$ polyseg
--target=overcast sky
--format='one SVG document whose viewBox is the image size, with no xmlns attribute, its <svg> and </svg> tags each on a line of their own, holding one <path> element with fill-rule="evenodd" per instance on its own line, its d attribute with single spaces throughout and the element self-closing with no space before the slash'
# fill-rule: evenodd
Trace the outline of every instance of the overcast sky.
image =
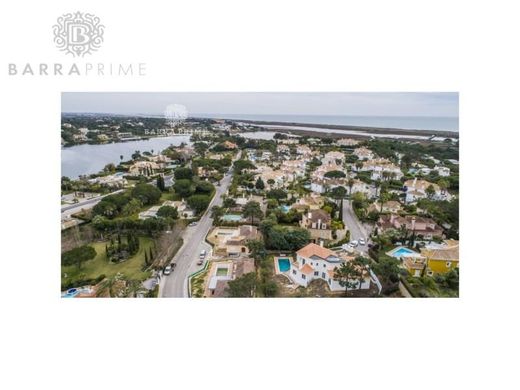
<svg viewBox="0 0 520 390">
<path fill-rule="evenodd" d="M 161 115 L 168 104 L 181 104 L 187 107 L 189 114 L 225 114 L 320 115 L 385 116 L 441 116 L 458 117 L 458 93 L 449 92 L 421 93 L 280 93 L 178 93 L 152 92 L 125 92 L 121 93 L 103 92 L 67 92 L 62 94 L 62 112 L 80 112 L 126 114 L 144 114 Z"/>
</svg>

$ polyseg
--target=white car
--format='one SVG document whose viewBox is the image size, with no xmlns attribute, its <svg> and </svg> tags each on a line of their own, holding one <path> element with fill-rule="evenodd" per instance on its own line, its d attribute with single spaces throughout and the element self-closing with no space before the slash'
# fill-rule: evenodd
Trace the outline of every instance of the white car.
<svg viewBox="0 0 520 390">
<path fill-rule="evenodd" d="M 171 274 L 173 267 L 170 265 L 169 265 L 164 268 L 163 273 L 164 275 L 168 275 Z"/>
<path fill-rule="evenodd" d="M 354 240 L 350 242 L 349 245 L 353 247 L 357 247 L 358 245 L 358 241 L 356 240 Z"/>
<path fill-rule="evenodd" d="M 359 245 L 365 245 L 366 243 L 366 242 L 364 238 L 360 238 L 359 241 Z"/>
<path fill-rule="evenodd" d="M 196 222 L 192 222 L 187 226 L 192 227 L 197 225 L 197 223 Z"/>
<path fill-rule="evenodd" d="M 200 252 L 199 259 L 204 259 L 206 255 L 206 250 L 203 250 Z"/>
</svg>

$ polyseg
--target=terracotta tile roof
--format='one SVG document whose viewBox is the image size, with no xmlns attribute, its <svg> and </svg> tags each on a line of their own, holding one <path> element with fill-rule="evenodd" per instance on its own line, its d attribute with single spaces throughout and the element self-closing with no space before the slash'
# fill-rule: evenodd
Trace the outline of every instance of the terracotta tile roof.
<svg viewBox="0 0 520 390">
<path fill-rule="evenodd" d="M 307 275 L 312 273 L 314 272 L 314 268 L 308 264 L 306 264 L 299 270 L 303 273 Z"/>
<path fill-rule="evenodd" d="M 309 258 L 313 256 L 317 256 L 323 259 L 325 259 L 330 256 L 336 256 L 335 252 L 327 248 L 322 247 L 319 245 L 312 243 L 311 243 L 296 252 L 299 255 L 304 257 Z"/>
</svg>

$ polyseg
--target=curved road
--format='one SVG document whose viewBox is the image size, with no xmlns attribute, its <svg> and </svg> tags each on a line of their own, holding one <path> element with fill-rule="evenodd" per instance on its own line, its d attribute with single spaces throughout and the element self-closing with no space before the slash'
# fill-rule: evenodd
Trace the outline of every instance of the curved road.
<svg viewBox="0 0 520 390">
<path fill-rule="evenodd" d="M 195 226 L 186 228 L 183 237 L 184 243 L 172 260 L 176 263 L 176 267 L 170 275 L 161 277 L 159 297 L 188 297 L 188 288 L 187 277 L 192 273 L 204 267 L 196 265 L 200 253 L 204 248 L 208 253 L 206 260 L 210 255 L 211 246 L 204 241 L 212 225 L 212 218 L 210 218 L 210 211 L 213 206 L 222 204 L 222 199 L 221 195 L 225 194 L 231 182 L 232 176 L 229 172 L 221 181 L 221 185 L 216 187 L 216 192 L 206 212 L 197 223 Z"/>
</svg>

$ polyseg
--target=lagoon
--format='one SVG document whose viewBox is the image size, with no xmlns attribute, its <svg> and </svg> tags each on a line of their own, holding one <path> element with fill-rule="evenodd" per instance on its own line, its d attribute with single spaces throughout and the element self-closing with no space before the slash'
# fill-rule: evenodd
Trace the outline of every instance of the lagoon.
<svg viewBox="0 0 520 390">
<path fill-rule="evenodd" d="M 78 178 L 81 175 L 86 175 L 96 173 L 103 169 L 107 164 L 112 163 L 117 164 L 121 161 L 120 156 L 123 156 L 123 161 L 127 161 L 136 150 L 143 152 L 147 151 L 156 153 L 165 149 L 171 145 L 177 146 L 182 143 L 191 144 L 189 135 L 183 135 L 181 136 L 157 137 L 144 140 L 91 145 L 87 144 L 66 147 L 62 147 L 61 154 L 61 175 L 74 179 Z"/>
</svg>

